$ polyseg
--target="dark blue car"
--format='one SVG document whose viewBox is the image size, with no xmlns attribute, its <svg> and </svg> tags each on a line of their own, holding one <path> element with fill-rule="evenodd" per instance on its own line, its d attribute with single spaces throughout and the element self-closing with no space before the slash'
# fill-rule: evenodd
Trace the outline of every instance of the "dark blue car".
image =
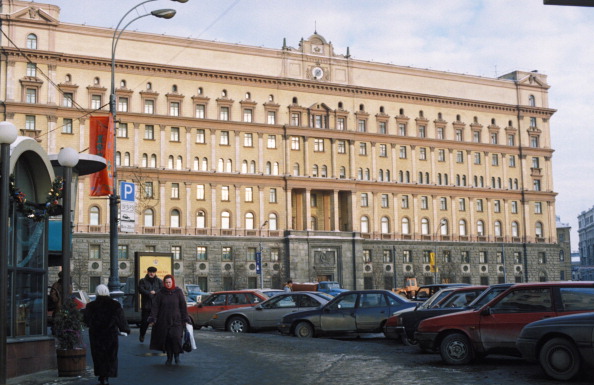
<svg viewBox="0 0 594 385">
<path fill-rule="evenodd" d="M 342 293 L 326 304 L 318 309 L 293 313 L 282 318 L 279 327 L 279 331 L 284 334 L 294 335 L 300 338 L 306 338 L 328 334 L 341 334 L 354 332 L 359 333 L 371 333 L 382 332 L 384 323 L 395 312 L 407 308 L 414 308 L 417 304 L 390 291 L 384 290 L 362 290 L 360 291 L 350 291 Z"/>
</svg>

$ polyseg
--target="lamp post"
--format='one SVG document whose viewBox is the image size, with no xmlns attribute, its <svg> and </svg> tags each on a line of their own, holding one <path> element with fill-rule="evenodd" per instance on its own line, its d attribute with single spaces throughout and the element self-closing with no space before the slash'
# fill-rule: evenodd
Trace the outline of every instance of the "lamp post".
<svg viewBox="0 0 594 385">
<path fill-rule="evenodd" d="M 6 344 L 8 319 L 7 314 L 7 302 L 8 288 L 7 284 L 8 268 L 8 260 L 10 252 L 10 246 L 8 234 L 9 224 L 9 185 L 10 163 L 10 145 L 17 139 L 17 130 L 13 123 L 5 121 L 0 122 L 0 188 L 0 384 L 5 384 L 7 376 L 7 348 Z"/>
<path fill-rule="evenodd" d="M 116 121 L 116 113 L 115 74 L 115 55 L 118 41 L 125 29 L 133 22 L 141 18 L 149 16 L 154 16 L 160 18 L 170 19 L 175 15 L 176 11 L 172 9 L 161 9 L 137 16 L 128 22 L 122 27 L 120 27 L 128 15 L 142 5 L 157 0 L 147 0 L 138 4 L 132 8 L 121 18 L 116 27 L 112 38 L 111 53 L 111 83 L 109 109 L 110 114 L 113 118 L 114 129 L 113 148 L 112 171 L 112 193 L 109 197 L 110 219 L 109 225 L 110 229 L 110 275 L 108 285 L 110 292 L 119 292 L 121 285 L 119 281 L 118 262 L 118 204 L 119 202 L 117 190 L 116 146 L 117 130 L 115 127 Z M 170 0 L 175 2 L 184 3 L 189 0 Z"/>
<path fill-rule="evenodd" d="M 259 266 L 260 274 L 260 288 L 263 289 L 264 287 L 263 283 L 264 279 L 263 280 L 264 273 L 262 267 L 262 254 L 263 250 L 262 241 L 262 229 L 267 225 L 268 221 L 266 220 L 260 227 L 259 233 L 260 233 L 259 249 L 257 257 L 257 266 Z"/>
<path fill-rule="evenodd" d="M 71 280 L 70 273 L 70 263 L 72 255 L 72 182 L 73 168 L 76 167 L 79 161 L 79 155 L 77 151 L 72 148 L 63 148 L 58 155 L 58 162 L 63 168 L 63 191 L 62 196 L 63 202 L 62 225 L 62 296 L 64 306 L 70 297 Z"/>
</svg>

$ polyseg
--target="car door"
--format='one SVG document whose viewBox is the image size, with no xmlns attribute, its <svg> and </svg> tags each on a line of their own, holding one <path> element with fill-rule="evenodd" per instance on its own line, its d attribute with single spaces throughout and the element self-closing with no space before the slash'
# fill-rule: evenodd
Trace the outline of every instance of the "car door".
<svg viewBox="0 0 594 385">
<path fill-rule="evenodd" d="M 337 297 L 336 300 L 330 303 L 321 310 L 320 320 L 321 330 L 328 332 L 335 332 L 356 331 L 356 308 L 358 293 L 348 293 L 340 297 Z"/>
<path fill-rule="evenodd" d="M 221 293 L 219 294 L 214 294 L 198 305 L 199 307 L 198 311 L 196 315 L 198 325 L 203 325 L 212 318 L 214 314 L 227 309 L 226 307 L 227 301 L 227 293 Z"/>
<path fill-rule="evenodd" d="M 374 331 L 379 329 L 382 322 L 389 317 L 389 306 L 386 300 L 384 293 L 372 292 L 368 293 L 360 293 L 358 304 L 356 311 L 356 321 L 357 331 L 363 332 L 368 331 Z"/>
<path fill-rule="evenodd" d="M 552 291 L 550 287 L 540 287 L 528 288 L 524 287 L 516 290 L 512 290 L 502 297 L 495 303 L 489 307 L 488 311 L 482 311 L 479 320 L 480 324 L 479 326 L 480 340 L 485 351 L 497 349 L 512 350 L 516 350 L 516 340 L 523 327 L 527 324 L 541 319 L 555 316 L 552 298 Z"/>
<path fill-rule="evenodd" d="M 254 314 L 253 316 L 254 320 L 252 323 L 255 328 L 274 328 L 280 321 L 284 315 L 295 312 L 299 310 L 296 297 L 299 295 L 293 294 L 286 294 L 282 295 L 278 295 L 274 297 L 254 310 Z"/>
</svg>

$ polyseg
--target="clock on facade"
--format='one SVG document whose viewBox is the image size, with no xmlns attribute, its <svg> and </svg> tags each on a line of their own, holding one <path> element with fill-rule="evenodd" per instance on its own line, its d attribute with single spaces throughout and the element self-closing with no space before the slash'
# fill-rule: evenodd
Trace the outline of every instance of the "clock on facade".
<svg viewBox="0 0 594 385">
<path fill-rule="evenodd" d="M 312 70 L 312 77 L 316 80 L 322 79 L 324 75 L 324 72 L 322 68 L 318 67 L 314 67 Z"/>
</svg>

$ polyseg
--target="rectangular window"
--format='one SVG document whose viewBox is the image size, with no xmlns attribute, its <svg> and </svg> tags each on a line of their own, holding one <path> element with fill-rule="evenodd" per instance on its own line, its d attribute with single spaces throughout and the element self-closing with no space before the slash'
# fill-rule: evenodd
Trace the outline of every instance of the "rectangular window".
<svg viewBox="0 0 594 385">
<path fill-rule="evenodd" d="M 298 113 L 291 113 L 291 125 L 294 126 L 300 126 L 300 114 Z"/>
<path fill-rule="evenodd" d="M 30 104 L 34 104 L 36 103 L 37 89 L 33 88 L 27 88 L 26 91 L 26 103 Z"/>
<path fill-rule="evenodd" d="M 513 214 L 517 214 L 518 212 L 518 202 L 516 201 L 512 201 L 511 204 L 511 213 Z"/>
<path fill-rule="evenodd" d="M 487 252 L 485 251 L 479 251 L 479 263 L 483 264 L 488 263 Z"/>
<path fill-rule="evenodd" d="M 251 133 L 245 133 L 244 136 L 244 147 L 253 147 L 253 134 Z"/>
<path fill-rule="evenodd" d="M 463 141 L 463 133 L 462 129 L 456 129 L 455 132 L 455 140 L 458 141 Z"/>
<path fill-rule="evenodd" d="M 440 208 L 443 212 L 443 210 L 447 210 L 447 198 L 443 197 L 441 197 L 440 200 Z"/>
<path fill-rule="evenodd" d="M 496 252 L 496 263 L 500 264 L 504 263 L 503 258 L 503 253 L 501 252 Z"/>
<path fill-rule="evenodd" d="M 366 132 L 366 120 L 364 120 L 360 119 L 359 121 L 358 119 L 358 131 L 361 132 Z"/>
<path fill-rule="evenodd" d="M 221 186 L 221 201 L 229 201 L 229 186 Z"/>
<path fill-rule="evenodd" d="M 480 165 L 481 163 L 481 153 L 477 152 L 475 152 L 474 155 L 474 164 L 476 165 Z"/>
<path fill-rule="evenodd" d="M 492 154 L 492 166 L 498 166 L 499 164 L 499 159 L 498 154 Z"/>
<path fill-rule="evenodd" d="M 179 183 L 172 183 L 171 188 L 171 198 L 174 199 L 179 199 Z"/>
<path fill-rule="evenodd" d="M 407 150 L 406 146 L 401 146 L 399 150 L 400 158 L 402 159 L 406 159 L 407 157 Z"/>
<path fill-rule="evenodd" d="M 401 201 L 401 206 L 403 209 L 407 209 L 409 206 L 409 200 L 407 195 L 403 195 Z"/>
<path fill-rule="evenodd" d="M 367 147 L 366 143 L 363 143 L 363 142 L 359 144 L 359 155 L 367 155 Z"/>
<path fill-rule="evenodd" d="M 204 119 L 205 117 L 205 105 L 197 104 L 195 110 L 195 117 L 200 119 Z"/>
<path fill-rule="evenodd" d="M 459 163 L 464 163 L 464 156 L 463 151 L 457 151 L 456 156 L 456 162 Z"/>
<path fill-rule="evenodd" d="M 244 109 L 243 114 L 243 121 L 246 122 L 250 123 L 253 122 L 253 110 L 251 109 Z"/>
<path fill-rule="evenodd" d="M 154 104 L 155 104 L 154 100 L 148 99 L 144 101 L 144 113 L 147 114 L 154 114 Z"/>
<path fill-rule="evenodd" d="M 121 112 L 128 112 L 128 98 L 126 97 L 121 97 L 119 98 L 118 99 L 118 111 Z"/>
<path fill-rule="evenodd" d="M 403 250 L 403 263 L 413 263 L 412 252 L 411 250 Z"/>
<path fill-rule="evenodd" d="M 534 180 L 533 183 L 534 191 L 541 191 L 541 181 L 539 180 Z"/>
<path fill-rule="evenodd" d="M 535 214 L 542 214 L 542 202 L 535 202 L 534 205 L 534 210 Z"/>
<path fill-rule="evenodd" d="M 316 138 L 314 140 L 314 152 L 323 152 L 324 150 L 324 139 Z"/>
<path fill-rule="evenodd" d="M 229 119 L 229 107 L 222 107 L 221 106 L 220 111 L 219 119 L 223 121 L 228 121 Z"/>
<path fill-rule="evenodd" d="M 231 261 L 232 259 L 232 248 L 230 247 L 222 247 L 222 260 L 225 261 Z"/>
<path fill-rule="evenodd" d="M 537 157 L 532 157 L 532 168 L 538 169 L 539 167 L 540 169 L 540 165 L 539 158 Z"/>
<path fill-rule="evenodd" d="M 63 121 L 62 132 L 63 133 L 72 134 L 73 132 L 73 121 L 74 120 L 65 118 Z"/>
<path fill-rule="evenodd" d="M 366 263 L 371 263 L 372 261 L 371 254 L 371 250 L 365 249 L 361 252 L 363 252 L 363 262 Z"/>
<path fill-rule="evenodd" d="M 121 138 L 127 138 L 128 136 L 128 127 L 127 123 L 119 123 L 117 132 L 117 136 Z"/>
<path fill-rule="evenodd" d="M 247 248 L 246 259 L 248 261 L 254 261 L 256 260 L 256 256 L 257 248 L 255 247 L 249 247 Z"/>
<path fill-rule="evenodd" d="M 461 263 L 470 263 L 469 251 L 461 251 Z"/>
<path fill-rule="evenodd" d="M 338 140 L 337 143 L 337 150 L 339 154 L 345 154 L 346 152 L 346 144 L 344 140 Z"/>
<path fill-rule="evenodd" d="M 102 96 L 100 95 L 92 95 L 91 98 L 91 109 L 96 110 L 98 110 L 102 108 Z"/>
<path fill-rule="evenodd" d="M 466 211 L 466 202 L 465 198 L 459 198 L 459 211 Z"/>
<path fill-rule="evenodd" d="M 153 182 L 145 182 L 144 185 L 144 197 L 147 198 L 153 198 Z"/>
<path fill-rule="evenodd" d="M 300 138 L 295 136 L 291 137 L 291 149 L 294 150 L 299 150 L 300 148 Z"/>
<path fill-rule="evenodd" d="M 220 145 L 229 145 L 229 132 L 227 131 L 221 131 L 220 134 Z"/>
<path fill-rule="evenodd" d="M 181 260 L 182 258 L 182 253 L 181 246 L 171 246 L 171 253 L 173 254 L 173 258 L 176 260 Z"/>
<path fill-rule="evenodd" d="M 145 125 L 144 138 L 144 139 L 149 140 L 154 140 L 154 126 L 152 125 Z"/>
<path fill-rule="evenodd" d="M 208 259 L 207 252 L 207 247 L 203 246 L 197 246 L 196 251 L 197 260 L 202 260 L 204 261 Z"/>
<path fill-rule="evenodd" d="M 198 186 L 197 184 L 196 195 L 196 199 L 199 200 L 205 200 L 205 185 L 201 184 L 199 184 Z"/>
<path fill-rule="evenodd" d="M 276 188 L 270 188 L 269 193 L 269 203 L 277 203 L 277 192 Z"/>
<path fill-rule="evenodd" d="M 445 150 L 443 149 L 439 149 L 438 152 L 438 161 L 441 162 L 445 162 Z"/>
<path fill-rule="evenodd" d="M 118 259 L 128 259 L 128 245 L 118 245 Z"/>
<path fill-rule="evenodd" d="M 384 249 L 383 252 L 383 262 L 386 263 L 392 263 L 393 261 L 392 254 L 392 250 L 386 249 Z"/>
<path fill-rule="evenodd" d="M 345 118 L 337 118 L 337 125 L 336 129 L 339 130 L 345 130 Z"/>
<path fill-rule="evenodd" d="M 270 124 L 276 124 L 276 115 L 275 111 L 268 111 L 267 114 L 267 123 Z"/>
<path fill-rule="evenodd" d="M 171 116 L 179 116 L 180 114 L 180 103 L 178 102 L 172 102 L 170 103 L 169 114 Z"/>
<path fill-rule="evenodd" d="M 253 188 L 251 187 L 246 187 L 245 190 L 245 202 L 253 202 Z"/>
<path fill-rule="evenodd" d="M 378 128 L 378 132 L 381 134 L 387 134 L 387 126 L 386 122 L 379 122 Z"/>
<path fill-rule="evenodd" d="M 481 142 L 480 131 L 473 131 L 473 142 L 478 143 L 480 143 Z"/>
<path fill-rule="evenodd" d="M 419 151 L 419 159 L 422 160 L 426 160 L 427 158 L 426 148 L 420 148 Z"/>
<path fill-rule="evenodd" d="M 537 136 L 531 136 L 530 139 L 530 147 L 534 148 L 538 148 L 539 146 L 539 137 Z"/>
<path fill-rule="evenodd" d="M 276 135 L 268 135 L 267 146 L 267 148 L 271 149 L 275 149 L 276 147 Z"/>
<path fill-rule="evenodd" d="M 490 137 L 491 143 L 492 144 L 498 144 L 498 134 L 496 133 L 491 133 Z"/>
<path fill-rule="evenodd" d="M 494 212 L 496 213 L 500 213 L 501 211 L 501 207 L 500 200 L 495 200 L 494 203 Z"/>
<path fill-rule="evenodd" d="M 426 126 L 422 125 L 418 127 L 418 136 L 421 138 L 425 138 L 426 136 Z"/>
<path fill-rule="evenodd" d="M 26 76 L 31 77 L 36 77 L 36 64 L 34 63 L 29 63 L 31 62 L 27 63 Z"/>
<path fill-rule="evenodd" d="M 196 143 L 205 143 L 205 130 L 203 129 L 197 129 L 196 133 L 197 133 L 196 139 Z"/>
<path fill-rule="evenodd" d="M 171 127 L 170 137 L 170 141 L 177 142 L 181 141 L 180 140 L 180 134 L 179 127 Z"/>
<path fill-rule="evenodd" d="M 537 121 L 536 117 L 530 117 L 530 127 L 534 128 L 535 127 L 537 126 Z"/>
<path fill-rule="evenodd" d="M 545 252 L 538 252 L 538 263 L 541 264 L 546 264 L 546 256 Z"/>
<path fill-rule="evenodd" d="M 428 197 L 426 196 L 421 196 L 421 209 L 423 210 L 427 210 L 428 208 Z"/>
<path fill-rule="evenodd" d="M 516 165 L 516 160 L 515 155 L 509 155 L 509 167 L 515 167 Z"/>
<path fill-rule="evenodd" d="M 270 251 L 270 258 L 271 262 L 279 262 L 279 258 L 280 252 L 278 248 L 271 248 Z"/>
<path fill-rule="evenodd" d="M 368 194 L 366 193 L 362 193 L 361 196 L 361 207 L 368 207 Z"/>
<path fill-rule="evenodd" d="M 511 134 L 510 134 L 507 136 L 508 140 L 508 146 L 515 146 L 515 135 Z"/>
<path fill-rule="evenodd" d="M 101 252 L 100 245 L 93 244 L 89 246 L 89 258 L 92 259 L 100 259 L 101 257 Z"/>
<path fill-rule="evenodd" d="M 36 130 L 36 119 L 35 115 L 26 115 L 26 123 L 25 127 L 27 131 L 28 130 L 32 131 Z"/>
<path fill-rule="evenodd" d="M 73 94 L 68 92 L 65 92 L 63 95 L 63 106 L 66 107 L 73 107 Z"/>
<path fill-rule="evenodd" d="M 483 200 L 481 199 L 477 199 L 476 204 L 476 208 L 477 212 L 483 212 Z"/>
<path fill-rule="evenodd" d="M 389 206 L 389 195 L 387 194 L 382 194 L 381 197 L 381 207 L 384 208 L 388 208 Z"/>
<path fill-rule="evenodd" d="M 387 145 L 385 144 L 380 144 L 379 147 L 379 156 L 382 157 L 387 157 Z"/>
<path fill-rule="evenodd" d="M 401 136 L 406 136 L 406 124 L 401 123 L 399 124 L 398 125 L 398 134 Z"/>
</svg>

